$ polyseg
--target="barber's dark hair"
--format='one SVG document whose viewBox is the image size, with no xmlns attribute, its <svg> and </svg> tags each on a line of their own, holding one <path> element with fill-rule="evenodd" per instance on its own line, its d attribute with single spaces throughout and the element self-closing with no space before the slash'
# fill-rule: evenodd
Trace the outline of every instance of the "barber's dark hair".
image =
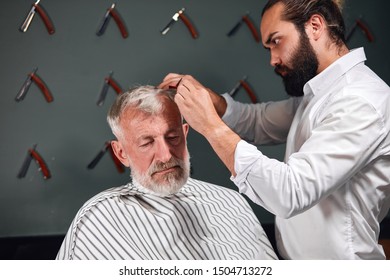
<svg viewBox="0 0 390 280">
<path fill-rule="evenodd" d="M 342 13 L 343 0 L 269 0 L 263 9 L 262 15 L 273 6 L 278 3 L 282 3 L 285 8 L 282 15 L 282 19 L 293 23 L 301 34 L 305 29 L 305 23 L 309 20 L 312 15 L 317 14 L 321 15 L 327 23 L 329 34 L 333 42 L 339 47 L 346 43 L 345 34 L 345 25 Z"/>
</svg>

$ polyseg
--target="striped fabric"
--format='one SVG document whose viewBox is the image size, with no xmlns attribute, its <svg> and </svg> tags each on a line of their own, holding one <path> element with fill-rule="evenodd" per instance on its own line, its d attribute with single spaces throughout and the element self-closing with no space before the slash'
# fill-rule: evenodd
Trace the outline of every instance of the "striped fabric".
<svg viewBox="0 0 390 280">
<path fill-rule="evenodd" d="M 171 259 L 189 260 L 194 259 L 273 259 L 277 258 L 264 231 L 246 200 L 236 191 L 193 179 L 189 179 L 187 183 L 177 194 L 166 197 L 162 197 L 146 192 L 130 183 L 128 185 L 109 189 L 97 195 L 84 204 L 73 221 L 58 253 L 57 259 L 141 259 L 148 260 Z"/>
</svg>

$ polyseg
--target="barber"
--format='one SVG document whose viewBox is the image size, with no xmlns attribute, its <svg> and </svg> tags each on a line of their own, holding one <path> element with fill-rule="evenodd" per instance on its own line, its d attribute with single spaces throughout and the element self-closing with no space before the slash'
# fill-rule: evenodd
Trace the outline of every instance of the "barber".
<svg viewBox="0 0 390 280">
<path fill-rule="evenodd" d="M 378 243 L 380 223 L 388 212 L 390 204 L 390 88 L 364 63 L 366 59 L 363 48 L 349 51 L 345 41 L 345 25 L 342 17 L 340 0 L 269 0 L 263 10 L 260 28 L 263 46 L 269 51 L 271 58 L 270 63 L 282 79 L 289 98 L 282 101 L 257 104 L 242 104 L 233 100 L 227 93 L 221 96 L 204 86 L 191 76 L 171 73 L 165 77 L 160 87 L 165 88 L 179 83 L 175 100 L 182 114 L 191 127 L 203 135 L 230 171 L 239 191 L 275 215 L 276 238 L 279 254 L 286 259 L 385 259 L 383 248 Z M 266 157 L 255 145 L 287 143 L 284 162 Z"/>
</svg>

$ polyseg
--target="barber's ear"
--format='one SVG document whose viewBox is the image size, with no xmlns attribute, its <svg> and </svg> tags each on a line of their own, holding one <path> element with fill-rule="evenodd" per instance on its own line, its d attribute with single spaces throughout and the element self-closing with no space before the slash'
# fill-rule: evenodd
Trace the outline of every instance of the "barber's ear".
<svg viewBox="0 0 390 280">
<path fill-rule="evenodd" d="M 183 126 L 183 132 L 185 137 L 187 137 L 189 129 L 189 127 L 188 123 L 184 123 Z"/>
<path fill-rule="evenodd" d="M 113 151 L 116 156 L 124 166 L 129 167 L 129 161 L 128 157 L 123 148 L 120 142 L 115 140 L 114 140 L 112 141 L 111 142 L 111 146 L 113 150 Z"/>
<path fill-rule="evenodd" d="M 306 31 L 308 35 L 308 37 L 314 39 L 312 40 L 317 40 L 320 38 L 324 31 L 326 26 L 326 23 L 324 19 L 321 15 L 315 14 L 309 19 L 309 20 L 306 25 Z"/>
</svg>

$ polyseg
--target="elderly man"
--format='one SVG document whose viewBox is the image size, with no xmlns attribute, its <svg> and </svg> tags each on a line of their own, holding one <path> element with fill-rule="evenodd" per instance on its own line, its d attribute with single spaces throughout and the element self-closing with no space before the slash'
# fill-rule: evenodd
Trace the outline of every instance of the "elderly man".
<svg viewBox="0 0 390 280">
<path fill-rule="evenodd" d="M 277 258 L 264 231 L 248 204 L 242 196 L 233 190 L 189 178 L 190 164 L 186 141 L 189 126 L 183 123 L 179 110 L 173 99 L 174 90 L 163 90 L 148 86 L 142 86 L 133 89 L 119 96 L 109 111 L 108 122 L 117 140 L 112 141 L 113 150 L 120 161 L 131 170 L 132 181 L 126 185 L 106 190 L 91 199 L 80 209 L 71 225 L 58 254 L 56 259 L 146 259 L 150 260 L 165 259 L 273 259 Z"/>
</svg>

